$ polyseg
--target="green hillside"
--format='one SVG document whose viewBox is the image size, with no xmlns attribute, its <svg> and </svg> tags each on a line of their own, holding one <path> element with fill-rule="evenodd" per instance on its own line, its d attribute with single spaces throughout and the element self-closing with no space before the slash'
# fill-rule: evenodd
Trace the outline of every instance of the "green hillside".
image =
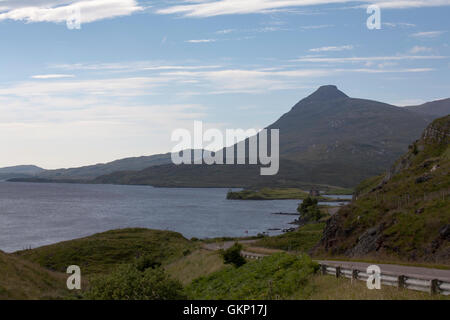
<svg viewBox="0 0 450 320">
<path fill-rule="evenodd" d="M 144 257 L 154 262 L 160 263 L 164 263 L 180 257 L 189 252 L 194 246 L 190 241 L 186 239 L 180 234 L 175 232 L 145 229 L 120 229 L 97 234 L 84 238 L 67 241 L 33 249 L 16 252 L 17 256 L 36 263 L 50 270 L 65 272 L 68 265 L 79 265 L 84 275 L 88 275 L 98 273 L 106 273 L 110 271 L 119 264 L 130 263 L 141 257 Z"/>
<path fill-rule="evenodd" d="M 409 150 L 385 175 L 372 178 L 364 182 L 357 188 L 356 201 L 341 209 L 327 224 L 320 245 L 316 250 L 316 254 L 341 255 L 352 257 L 392 257 L 410 261 L 420 261 L 450 264 L 450 121 L 450 115 L 436 120 L 424 131 L 422 138 L 410 145 Z"/>
<path fill-rule="evenodd" d="M 0 251 L 0 300 L 11 299 L 53 299 L 62 298 L 68 295 L 68 291 L 66 288 L 66 275 L 47 270 L 40 266 L 10 254 Z"/>
</svg>

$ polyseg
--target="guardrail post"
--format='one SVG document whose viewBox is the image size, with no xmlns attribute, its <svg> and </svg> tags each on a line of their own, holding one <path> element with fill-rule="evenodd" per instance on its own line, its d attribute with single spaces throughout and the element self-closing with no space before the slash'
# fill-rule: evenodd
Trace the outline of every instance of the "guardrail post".
<svg viewBox="0 0 450 320">
<path fill-rule="evenodd" d="M 398 277 L 398 288 L 403 289 L 406 287 L 406 276 L 402 275 L 401 275 L 399 276 Z"/>
<path fill-rule="evenodd" d="M 358 279 L 358 275 L 359 271 L 355 269 L 353 270 L 352 271 L 352 279 L 356 280 Z"/>
<path fill-rule="evenodd" d="M 322 275 L 326 275 L 326 265 L 322 264 L 321 267 L 321 271 Z"/>
<path fill-rule="evenodd" d="M 341 267 L 337 266 L 336 269 L 336 278 L 339 278 L 341 274 Z"/>
<path fill-rule="evenodd" d="M 432 294 L 436 294 L 440 293 L 439 286 L 439 280 L 437 279 L 433 279 L 432 281 L 431 279 L 430 286 L 430 293 Z"/>
</svg>

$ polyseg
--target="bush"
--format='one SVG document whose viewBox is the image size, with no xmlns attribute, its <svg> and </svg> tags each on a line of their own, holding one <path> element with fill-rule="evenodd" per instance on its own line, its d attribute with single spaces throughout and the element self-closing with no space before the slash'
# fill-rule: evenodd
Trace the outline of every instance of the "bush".
<svg viewBox="0 0 450 320">
<path fill-rule="evenodd" d="M 190 299 L 234 300 L 235 299 L 255 300 L 272 299 L 307 299 L 314 289 L 311 282 L 312 276 L 319 270 L 319 265 L 311 260 L 307 255 L 301 255 L 297 256 L 284 253 L 279 253 L 264 258 L 260 260 L 251 261 L 239 268 L 226 268 L 216 272 L 208 276 L 194 280 L 191 285 L 186 288 Z"/>
<path fill-rule="evenodd" d="M 297 210 L 300 213 L 301 217 L 307 221 L 318 221 L 322 218 L 322 214 L 318 206 L 318 200 L 315 198 L 307 197 L 299 206 Z"/>
<path fill-rule="evenodd" d="M 150 255 L 145 255 L 136 259 L 133 265 L 137 270 L 142 272 L 149 268 L 153 269 L 158 267 L 161 266 L 161 262 L 156 258 Z"/>
<path fill-rule="evenodd" d="M 225 264 L 231 264 L 237 267 L 239 267 L 245 264 L 246 260 L 241 256 L 242 245 L 238 244 L 240 243 L 235 243 L 233 246 L 226 250 L 222 252 L 223 259 Z"/>
<path fill-rule="evenodd" d="M 148 268 L 143 271 L 138 270 L 135 265 L 127 264 L 129 265 L 121 265 L 111 273 L 105 276 L 100 276 L 91 280 L 90 287 L 85 296 L 87 299 L 96 300 L 172 300 L 185 299 L 181 283 L 168 277 L 162 268 Z"/>
</svg>

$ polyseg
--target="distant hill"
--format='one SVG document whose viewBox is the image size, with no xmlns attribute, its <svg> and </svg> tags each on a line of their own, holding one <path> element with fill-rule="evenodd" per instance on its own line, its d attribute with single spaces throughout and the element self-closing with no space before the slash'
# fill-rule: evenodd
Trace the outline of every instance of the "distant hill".
<svg viewBox="0 0 450 320">
<path fill-rule="evenodd" d="M 45 171 L 45 169 L 32 165 L 19 165 L 21 166 L 16 166 L 0 168 L 0 174 L 11 174 L 9 173 L 24 174 L 33 175 L 38 174 Z"/>
<path fill-rule="evenodd" d="M 382 172 L 388 168 L 393 161 L 406 151 L 410 141 L 417 138 L 433 117 L 380 102 L 349 97 L 332 85 L 322 87 L 298 103 L 291 110 L 267 128 L 280 130 L 280 170 L 277 176 L 259 176 L 259 165 L 183 165 L 177 166 L 170 164 L 156 166 L 137 172 L 116 172 L 110 175 L 99 177 L 94 181 L 100 183 L 147 184 L 157 186 L 209 187 L 220 186 L 232 187 L 265 186 L 299 186 L 299 184 L 321 184 L 348 187 L 354 186 L 364 179 Z"/>
<path fill-rule="evenodd" d="M 396 259 L 450 264 L 450 115 L 436 120 L 425 130 L 420 140 L 411 144 L 408 152 L 397 161 L 387 173 L 370 179 L 360 184 L 355 195 L 356 200 L 342 209 L 328 221 L 323 237 L 315 253 L 339 256 Z"/>
<path fill-rule="evenodd" d="M 36 175 L 45 171 L 45 169 L 32 165 L 21 165 L 19 166 L 14 166 L 10 167 L 0 168 L 0 180 L 5 180 L 13 178 L 25 178 L 32 177 Z"/>
<path fill-rule="evenodd" d="M 408 110 L 419 113 L 432 116 L 436 118 L 445 116 L 450 114 L 450 98 L 446 99 L 445 99 L 429 102 L 421 105 L 405 107 Z"/>
<path fill-rule="evenodd" d="M 150 156 L 134 157 L 122 159 L 107 163 L 66 169 L 48 170 L 44 171 L 37 175 L 37 178 L 42 179 L 68 180 L 72 179 L 81 180 L 90 180 L 102 175 L 109 174 L 113 172 L 127 170 L 141 170 L 153 166 L 171 163 L 171 156 L 170 152 L 165 154 L 159 154 Z"/>
</svg>

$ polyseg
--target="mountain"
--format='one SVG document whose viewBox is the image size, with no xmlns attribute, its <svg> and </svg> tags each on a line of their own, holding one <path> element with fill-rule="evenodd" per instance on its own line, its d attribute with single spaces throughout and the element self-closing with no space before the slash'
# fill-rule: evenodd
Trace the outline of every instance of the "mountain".
<svg viewBox="0 0 450 320">
<path fill-rule="evenodd" d="M 280 172 L 275 176 L 259 176 L 259 165 L 183 165 L 177 166 L 170 164 L 148 168 L 137 172 L 116 172 L 110 175 L 99 177 L 94 181 L 100 183 L 147 184 L 156 186 L 209 187 L 288 186 L 297 186 L 301 184 L 320 184 L 347 187 L 354 186 L 364 179 L 384 171 L 406 150 L 411 141 L 418 138 L 432 117 L 384 103 L 370 100 L 351 98 L 333 85 L 322 87 L 296 104 L 292 109 L 266 128 L 280 130 Z"/>
<path fill-rule="evenodd" d="M 450 114 L 450 98 L 446 99 L 445 99 L 429 102 L 421 105 L 405 107 L 408 110 L 419 113 L 432 116 L 432 117 L 437 118 L 445 116 Z"/>
<path fill-rule="evenodd" d="M 395 163 L 387 173 L 370 179 L 359 185 L 354 196 L 355 200 L 349 205 L 343 208 L 327 222 L 323 237 L 315 252 L 319 255 L 323 254 L 356 258 L 385 258 L 397 260 L 422 261 L 448 264 L 450 260 L 450 115 L 436 120 L 423 131 L 422 137 L 411 145 L 408 152 L 399 159 Z"/>
<path fill-rule="evenodd" d="M 18 166 L 14 166 L 10 167 L 0 168 L 0 180 L 5 180 L 13 178 L 25 178 L 34 176 L 45 171 L 45 169 L 32 165 L 22 165 Z"/>
<path fill-rule="evenodd" d="M 16 166 L 0 168 L 0 174 L 12 174 L 10 173 L 23 174 L 34 175 L 42 172 L 46 170 L 45 169 L 32 165 L 19 165 L 21 166 Z"/>
<path fill-rule="evenodd" d="M 66 169 L 48 170 L 42 172 L 35 177 L 39 179 L 60 180 L 90 180 L 102 175 L 109 174 L 113 172 L 127 170 L 141 170 L 156 165 L 171 163 L 171 156 L 170 152 L 165 154 L 159 154 L 150 156 L 134 157 L 122 159 L 107 163 Z"/>
</svg>

